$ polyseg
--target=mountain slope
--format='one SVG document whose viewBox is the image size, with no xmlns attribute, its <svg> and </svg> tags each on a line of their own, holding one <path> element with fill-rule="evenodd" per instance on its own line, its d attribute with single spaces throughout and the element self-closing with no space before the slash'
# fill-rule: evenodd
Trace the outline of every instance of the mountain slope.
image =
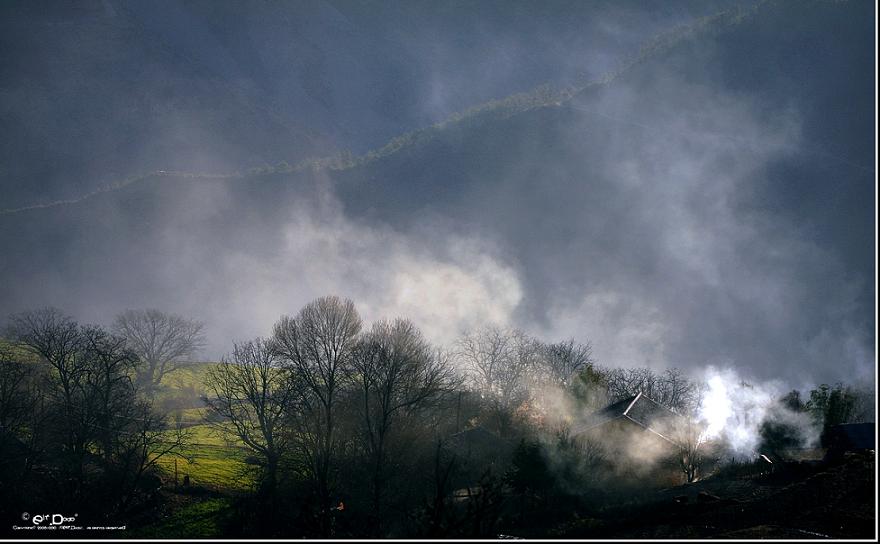
<svg viewBox="0 0 880 544">
<path fill-rule="evenodd" d="M 373 2 L 359 3 L 311 0 L 283 3 L 176 1 L 87 0 L 73 4 L 39 0 L 2 2 L 0 12 L 0 127 L 15 137 L 0 139 L 0 209 L 74 197 L 107 182 L 155 170 L 221 172 L 329 154 L 345 148 L 361 153 L 402 132 L 424 126 L 489 98 L 528 89 L 544 81 L 562 82 L 576 76 L 601 74 L 642 41 L 637 31 L 628 35 L 614 30 L 625 21 L 651 34 L 674 23 L 717 10 L 719 2 L 675 1 L 649 10 L 615 2 L 550 2 L 541 4 L 501 1 L 474 3 Z"/>
</svg>

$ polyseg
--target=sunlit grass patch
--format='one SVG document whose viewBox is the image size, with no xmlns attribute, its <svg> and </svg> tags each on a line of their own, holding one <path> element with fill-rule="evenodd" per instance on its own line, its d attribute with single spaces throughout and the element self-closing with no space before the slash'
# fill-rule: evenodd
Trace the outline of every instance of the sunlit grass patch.
<svg viewBox="0 0 880 544">
<path fill-rule="evenodd" d="M 171 412 L 200 408 L 204 406 L 203 399 L 206 395 L 205 383 L 209 370 L 218 364 L 213 362 L 186 363 L 178 369 L 164 376 L 160 386 L 153 391 L 153 399 L 157 407 L 164 411 Z"/>
<path fill-rule="evenodd" d="M 173 478 L 176 466 L 178 485 L 182 485 L 185 477 L 189 476 L 189 485 L 206 487 L 220 491 L 246 491 L 252 489 L 254 484 L 254 467 L 245 462 L 247 452 L 243 447 L 229 443 L 220 435 L 219 431 L 205 424 L 201 424 L 186 428 L 188 444 L 179 456 L 164 456 L 158 464 L 168 477 Z"/>
<path fill-rule="evenodd" d="M 9 357 L 13 360 L 24 363 L 36 363 L 40 361 L 40 357 L 38 356 L 29 349 L 19 344 L 0 338 L 0 349 Z"/>
<path fill-rule="evenodd" d="M 199 392 L 203 392 L 206 377 L 209 370 L 218 364 L 214 362 L 199 362 L 184 364 L 176 370 L 163 376 L 162 385 L 174 389 L 193 389 Z"/>
<path fill-rule="evenodd" d="M 200 408 L 192 408 L 177 410 L 172 413 L 172 419 L 179 417 L 180 419 L 180 423 L 185 426 L 191 426 L 204 425 L 207 414 L 207 408 L 202 407 Z"/>
</svg>

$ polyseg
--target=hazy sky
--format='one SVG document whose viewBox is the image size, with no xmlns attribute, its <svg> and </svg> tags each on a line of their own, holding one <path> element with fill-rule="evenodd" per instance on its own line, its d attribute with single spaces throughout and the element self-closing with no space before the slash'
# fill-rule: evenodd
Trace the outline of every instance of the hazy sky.
<svg viewBox="0 0 880 544">
<path fill-rule="evenodd" d="M 0 2 L 0 121 L 7 136 L 0 140 L 0 181 L 6 208 L 77 196 L 100 185 L 156 169 L 223 172 L 329 154 L 344 148 L 363 153 L 402 133 L 437 122 L 458 111 L 540 85 L 600 77 L 638 49 L 647 37 L 736 3 L 711 1 L 679 0 L 648 4 L 634 0 L 550 1 L 344 1 L 302 0 L 283 2 L 212 0 L 83 0 L 76 2 L 28 0 Z"/>
<path fill-rule="evenodd" d="M 104 322 L 124 308 L 153 306 L 198 317 L 208 324 L 211 358 L 230 350 L 232 340 L 267 333 L 275 319 L 326 293 L 352 297 L 365 318 L 409 316 L 437 343 L 449 344 L 463 331 L 488 323 L 520 327 L 543 338 L 592 341 L 598 362 L 610 366 L 736 367 L 741 376 L 804 387 L 819 381 L 874 379 L 874 8 L 869 2 L 775 3 L 708 21 L 699 17 L 750 3 L 658 2 L 311 2 L 282 4 L 171 2 L 154 5 L 107 2 L 35 12 L 13 3 L 2 8 L 8 33 L 0 44 L 21 54 L 0 70 L 1 121 L 5 124 L 2 209 L 80 195 L 105 183 L 150 170 L 228 172 L 349 149 L 359 153 L 485 100 L 499 99 L 546 82 L 557 87 L 595 80 L 628 66 L 608 82 L 511 117 L 486 116 L 444 128 L 429 141 L 355 168 L 217 180 L 159 176 L 73 204 L 0 215 L 5 261 L 0 266 L 0 307 L 12 311 L 53 303 L 84 320 Z M 49 41 L 36 47 L 26 31 L 30 23 Z M 66 63 L 57 64 L 58 49 L 74 44 Z M 108 58 L 96 52 L 108 42 L 120 49 Z"/>
</svg>

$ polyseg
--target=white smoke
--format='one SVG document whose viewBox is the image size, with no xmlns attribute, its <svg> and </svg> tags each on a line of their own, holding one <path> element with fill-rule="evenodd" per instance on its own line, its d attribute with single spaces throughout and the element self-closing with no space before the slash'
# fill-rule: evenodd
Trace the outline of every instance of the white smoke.
<svg viewBox="0 0 880 544">
<path fill-rule="evenodd" d="M 283 227 L 278 246 L 271 252 L 260 253 L 252 248 L 228 249 L 221 255 L 221 264 L 215 272 L 217 281 L 203 285 L 205 299 L 218 299 L 223 303 L 210 313 L 223 317 L 219 323 L 210 323 L 213 329 L 223 327 L 212 344 L 223 348 L 226 339 L 265 334 L 280 315 L 295 313 L 310 300 L 330 293 L 351 298 L 365 321 L 403 317 L 411 319 L 433 343 L 449 345 L 463 332 L 484 324 L 507 326 L 522 297 L 522 289 L 516 270 L 494 254 L 493 248 L 478 238 L 457 236 L 437 228 L 436 239 L 424 244 L 410 234 L 380 225 L 367 225 L 355 222 L 346 217 L 334 195 L 329 193 L 292 211 L 290 221 Z M 222 297 L 209 297 L 211 291 L 228 293 Z M 235 313 L 224 309 L 235 308 Z"/>
<path fill-rule="evenodd" d="M 767 422 L 773 421 L 797 427 L 804 438 L 804 446 L 809 446 L 815 439 L 815 434 L 805 414 L 797 414 L 778 403 L 784 391 L 781 382 L 774 381 L 752 384 L 744 380 L 731 368 L 720 370 L 710 365 L 705 372 L 706 389 L 697 411 L 697 418 L 704 428 L 701 440 L 706 441 L 720 441 L 734 458 L 757 458 L 761 437 L 761 426 Z"/>
</svg>

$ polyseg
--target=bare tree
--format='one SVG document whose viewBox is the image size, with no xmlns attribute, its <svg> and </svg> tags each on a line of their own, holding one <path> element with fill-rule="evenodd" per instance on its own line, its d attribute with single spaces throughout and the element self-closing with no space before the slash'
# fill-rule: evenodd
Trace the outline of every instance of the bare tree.
<svg viewBox="0 0 880 544">
<path fill-rule="evenodd" d="M 116 317 L 112 328 L 116 334 L 125 338 L 129 347 L 136 352 L 142 361 L 137 374 L 137 383 L 146 390 L 151 390 L 160 384 L 164 376 L 176 370 L 204 346 L 203 323 L 176 315 L 166 313 L 153 309 L 144 310 L 127 310 Z"/>
<path fill-rule="evenodd" d="M 442 441 L 438 440 L 435 447 L 431 465 L 433 469 L 429 474 L 430 487 L 431 492 L 422 513 L 424 536 L 438 538 L 446 537 L 455 530 L 454 509 L 452 502 L 452 496 L 454 480 L 460 461 L 455 453 L 444 448 Z"/>
<path fill-rule="evenodd" d="M 659 380 L 659 397 L 657 401 L 673 409 L 682 414 L 689 414 L 696 406 L 700 400 L 700 391 L 697 383 L 687 378 L 682 370 L 676 368 L 672 368 L 664 371 Z"/>
<path fill-rule="evenodd" d="M 5 502 L 2 498 L 10 491 L 14 495 L 19 483 L 26 480 L 39 457 L 39 447 L 45 436 L 44 420 L 46 416 L 45 403 L 39 387 L 45 382 L 46 365 L 32 360 L 13 345 L 0 341 L 0 490 L 0 509 Z"/>
<path fill-rule="evenodd" d="M 205 382 L 210 394 L 207 400 L 210 410 L 224 418 L 216 425 L 225 432 L 233 435 L 262 458 L 264 470 L 263 489 L 271 496 L 276 490 L 279 460 L 287 450 L 288 442 L 281 430 L 283 419 L 294 398 L 294 391 L 291 387 L 288 371 L 281 367 L 269 342 L 260 338 L 251 341 L 235 344 L 231 358 L 210 369 Z"/>
<path fill-rule="evenodd" d="M 301 384 L 296 409 L 291 411 L 297 427 L 293 430 L 299 455 L 304 463 L 304 472 L 314 483 L 322 512 L 330 505 L 333 486 L 333 470 L 336 457 L 337 436 L 336 419 L 340 394 L 352 361 L 352 356 L 363 324 L 351 300 L 330 296 L 317 299 L 304 307 L 296 317 L 283 316 L 274 327 L 272 342 L 276 353 L 293 374 L 292 379 Z M 327 536 L 330 531 L 329 518 L 325 514 L 322 518 L 322 532 Z"/>
<path fill-rule="evenodd" d="M 678 427 L 673 434 L 679 447 L 678 460 L 679 467 L 684 474 L 688 483 L 692 483 L 698 479 L 705 460 L 704 451 L 704 429 L 693 416 L 680 418 Z"/>
<path fill-rule="evenodd" d="M 529 397 L 529 383 L 538 358 L 534 342 L 521 331 L 487 327 L 465 335 L 457 342 L 457 353 L 467 371 L 471 384 L 490 403 L 496 419 L 499 432 L 506 433 L 513 409 Z"/>
<path fill-rule="evenodd" d="M 611 398 L 616 401 L 642 392 L 650 398 L 654 399 L 656 386 L 658 382 L 657 376 L 651 369 L 645 368 L 636 368 L 630 369 L 616 368 L 607 372 L 607 381 Z"/>
<path fill-rule="evenodd" d="M 19 434 L 28 421 L 33 399 L 28 386 L 32 376 L 33 365 L 29 365 L 20 361 L 13 347 L 4 343 L 0 343 L 0 437 L 8 433 L 12 435 Z"/>
<path fill-rule="evenodd" d="M 11 317 L 9 331 L 11 338 L 34 354 L 47 362 L 57 373 L 56 377 L 62 390 L 66 407 L 70 408 L 74 393 L 74 384 L 86 367 L 82 356 L 83 339 L 78 325 L 73 319 L 54 308 L 44 308 L 44 309 L 20 313 Z"/>
<path fill-rule="evenodd" d="M 82 414 L 86 416 L 88 424 L 93 428 L 105 466 L 109 466 L 113 461 L 117 437 L 122 433 L 128 432 L 129 421 L 122 417 L 130 408 L 135 392 L 130 376 L 139 361 L 137 355 L 126 347 L 125 339 L 110 334 L 96 326 L 81 327 L 81 336 L 86 363 L 81 384 L 82 394 L 78 400 Z"/>
<path fill-rule="evenodd" d="M 376 323 L 368 335 L 360 342 L 353 361 L 353 379 L 358 384 L 363 408 L 363 430 L 367 450 L 372 466 L 372 502 L 376 534 L 381 536 L 381 528 L 384 494 L 388 478 L 386 467 L 392 434 L 418 421 L 413 420 L 420 410 L 435 401 L 453 385 L 453 374 L 445 359 L 437 356 L 412 322 L 398 319 L 390 323 L 382 321 Z"/>
<path fill-rule="evenodd" d="M 69 497 L 74 497 L 80 493 L 84 479 L 83 466 L 93 435 L 91 416 L 87 404 L 79 401 L 83 400 L 83 380 L 89 364 L 83 336 L 78 325 L 73 319 L 53 307 L 15 314 L 10 318 L 9 335 L 14 341 L 44 361 L 52 370 L 46 392 L 49 398 L 51 433 L 58 443 L 59 478 L 62 493 Z"/>
<path fill-rule="evenodd" d="M 42 459 L 40 448 L 46 435 L 43 423 L 46 416 L 44 399 L 38 387 L 44 383 L 45 365 L 33 361 L 14 346 L 0 340 L 0 511 L 5 511 L 21 502 L 21 489 L 28 489 L 34 468 Z"/>
<path fill-rule="evenodd" d="M 593 364 L 592 353 L 592 347 L 590 343 L 583 344 L 570 340 L 553 343 L 542 343 L 538 344 L 541 368 L 550 383 L 565 388 L 571 385 L 573 377 Z"/>
<path fill-rule="evenodd" d="M 119 468 L 117 480 L 117 493 L 121 498 L 117 506 L 118 511 L 125 511 L 136 494 L 145 474 L 154 469 L 162 458 L 172 456 L 181 456 L 191 442 L 191 434 L 178 423 L 170 430 L 165 416 L 154 411 L 149 401 L 139 399 L 128 407 L 126 414 L 120 414 L 129 423 L 124 432 L 120 433 L 115 445 L 114 459 Z"/>
<path fill-rule="evenodd" d="M 155 464 L 155 459 L 177 448 L 163 437 L 164 417 L 153 412 L 149 404 L 139 398 L 131 376 L 138 363 L 138 356 L 127 347 L 125 339 L 111 334 L 97 326 L 81 326 L 57 310 L 45 309 L 12 316 L 10 331 L 15 341 L 41 359 L 50 370 L 46 379 L 39 383 L 39 399 L 45 402 L 35 410 L 46 414 L 41 420 L 46 428 L 43 462 L 54 476 L 59 494 L 64 499 L 80 502 L 87 496 L 100 497 L 114 512 L 126 507 L 133 496 L 143 473 Z"/>
<path fill-rule="evenodd" d="M 606 378 L 611 399 L 618 400 L 635 395 L 640 392 L 659 403 L 680 413 L 687 413 L 699 400 L 699 389 L 697 384 L 687 379 L 682 371 L 674 368 L 665 370 L 661 375 L 648 368 L 642 368 L 626 369 L 618 368 L 606 371 Z"/>
</svg>

